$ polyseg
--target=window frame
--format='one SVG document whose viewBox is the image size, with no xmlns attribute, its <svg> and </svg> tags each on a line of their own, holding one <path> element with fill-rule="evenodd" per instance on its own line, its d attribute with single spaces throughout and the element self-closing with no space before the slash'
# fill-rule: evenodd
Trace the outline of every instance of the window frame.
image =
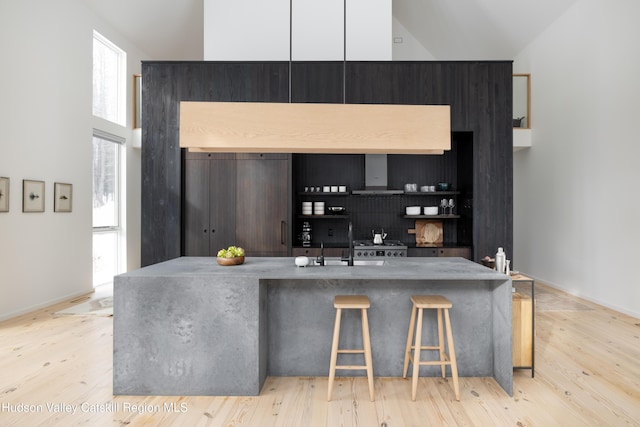
<svg viewBox="0 0 640 427">
<path fill-rule="evenodd" d="M 93 29 L 93 57 L 92 61 L 95 61 L 95 43 L 98 42 L 115 53 L 117 55 L 116 96 L 116 120 L 96 114 L 95 108 L 96 92 L 92 88 L 92 113 L 94 117 L 97 117 L 124 127 L 127 119 L 127 80 L 126 76 L 127 62 L 127 56 L 126 52 L 101 34 Z M 92 85 L 95 85 L 95 67 L 93 73 Z"/>
</svg>

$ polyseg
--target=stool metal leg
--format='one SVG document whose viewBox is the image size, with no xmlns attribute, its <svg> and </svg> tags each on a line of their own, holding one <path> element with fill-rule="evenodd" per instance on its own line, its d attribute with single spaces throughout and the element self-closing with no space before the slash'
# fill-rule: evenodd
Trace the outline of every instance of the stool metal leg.
<svg viewBox="0 0 640 427">
<path fill-rule="evenodd" d="M 340 330 L 341 313 L 341 309 L 337 307 L 336 312 L 336 316 L 334 325 L 334 329 L 332 345 L 330 367 L 329 377 L 328 384 L 328 401 L 331 401 L 332 394 L 332 390 L 334 382 L 337 360 L 338 349 Z"/>
<path fill-rule="evenodd" d="M 370 338 L 368 322 L 367 309 L 361 309 L 362 324 L 363 342 L 365 362 L 367 374 L 370 397 L 370 401 L 374 401 L 374 381 L 372 365 L 372 356 Z"/>
<path fill-rule="evenodd" d="M 416 333 L 414 347 L 413 366 L 412 389 L 412 400 L 415 401 L 416 399 L 418 381 L 419 373 L 420 362 L 421 342 L 422 329 L 423 313 L 423 309 L 419 307 L 418 312 L 418 317 L 416 329 Z"/>
</svg>

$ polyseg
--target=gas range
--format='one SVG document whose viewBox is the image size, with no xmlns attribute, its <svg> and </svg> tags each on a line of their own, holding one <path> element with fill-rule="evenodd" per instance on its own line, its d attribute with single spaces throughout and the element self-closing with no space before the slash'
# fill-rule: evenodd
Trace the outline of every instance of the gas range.
<svg viewBox="0 0 640 427">
<path fill-rule="evenodd" d="M 354 259 L 381 259 L 399 257 L 407 257 L 407 246 L 401 242 L 396 240 L 386 240 L 381 244 L 374 244 L 372 240 L 354 240 Z"/>
</svg>

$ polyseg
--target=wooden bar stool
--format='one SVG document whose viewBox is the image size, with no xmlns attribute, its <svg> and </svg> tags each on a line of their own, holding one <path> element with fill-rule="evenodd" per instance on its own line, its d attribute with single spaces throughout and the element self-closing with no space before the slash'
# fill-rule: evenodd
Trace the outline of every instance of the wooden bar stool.
<svg viewBox="0 0 640 427">
<path fill-rule="evenodd" d="M 452 303 L 445 297 L 438 295 L 415 295 L 410 297 L 413 304 L 405 352 L 403 378 L 407 378 L 408 365 L 410 360 L 413 364 L 412 389 L 412 400 L 416 401 L 416 396 L 420 365 L 441 365 L 442 378 L 445 378 L 446 365 L 450 365 L 454 386 L 456 400 L 460 401 L 457 365 L 456 361 L 453 337 L 451 327 L 449 313 L 449 308 L 452 308 Z M 438 346 L 422 346 L 421 339 L 422 335 L 423 309 L 437 309 L 438 337 Z M 439 360 L 435 361 L 420 361 L 421 350 L 430 350 L 439 352 Z M 449 355 L 445 351 L 443 332 L 442 314 L 443 310 L 446 324 L 447 344 Z M 414 346 L 412 344 L 414 331 L 414 327 L 416 329 Z M 418 313 L 417 328 L 416 327 L 416 312 Z"/>
<path fill-rule="evenodd" d="M 365 295 L 338 295 L 334 297 L 334 306 L 336 310 L 331 356 L 328 387 L 328 401 L 331 401 L 332 391 L 336 369 L 355 370 L 366 370 L 367 374 L 370 397 L 372 402 L 374 399 L 374 388 L 371 347 L 367 314 L 367 310 L 370 306 L 370 299 Z M 363 343 L 363 349 L 338 349 L 339 341 L 341 317 L 343 309 L 361 309 L 361 316 Z M 360 353 L 364 354 L 365 365 L 337 365 L 337 357 L 339 353 L 349 353 L 351 354 Z"/>
</svg>

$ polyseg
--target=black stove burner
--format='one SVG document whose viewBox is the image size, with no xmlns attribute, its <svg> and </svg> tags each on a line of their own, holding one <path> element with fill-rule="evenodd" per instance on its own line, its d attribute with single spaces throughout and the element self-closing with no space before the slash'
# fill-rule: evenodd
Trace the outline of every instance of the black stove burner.
<svg viewBox="0 0 640 427">
<path fill-rule="evenodd" d="M 388 247 L 401 246 L 405 246 L 402 242 L 395 240 L 386 240 L 381 244 L 374 244 L 372 240 L 357 240 L 355 241 L 354 242 L 354 246 L 378 247 L 382 247 L 383 246 Z"/>
</svg>

